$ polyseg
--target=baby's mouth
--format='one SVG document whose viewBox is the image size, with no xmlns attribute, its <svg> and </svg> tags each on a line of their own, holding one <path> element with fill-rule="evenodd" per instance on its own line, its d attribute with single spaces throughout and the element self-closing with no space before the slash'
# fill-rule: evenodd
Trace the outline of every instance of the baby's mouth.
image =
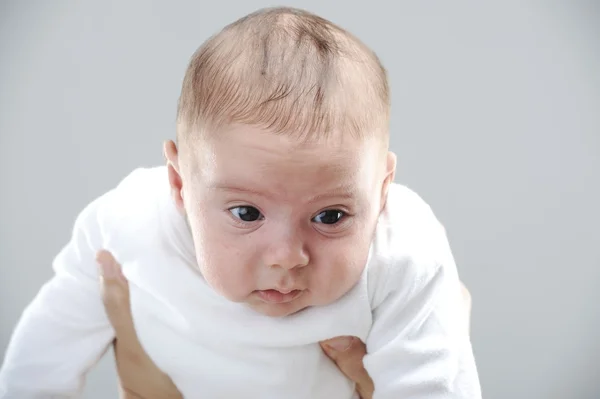
<svg viewBox="0 0 600 399">
<path fill-rule="evenodd" d="M 290 302 L 294 300 L 300 296 L 305 290 L 293 290 L 289 292 L 285 293 L 272 289 L 268 290 L 261 290 L 255 291 L 259 298 L 263 301 L 269 303 L 278 304 L 282 304 Z"/>
</svg>

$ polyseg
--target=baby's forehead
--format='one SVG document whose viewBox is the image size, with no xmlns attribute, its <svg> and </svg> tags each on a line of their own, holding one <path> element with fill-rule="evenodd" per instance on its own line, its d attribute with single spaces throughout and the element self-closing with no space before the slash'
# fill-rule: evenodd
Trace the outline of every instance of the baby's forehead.
<svg viewBox="0 0 600 399">
<path fill-rule="evenodd" d="M 353 169 L 368 160 L 374 161 L 374 150 L 381 148 L 381 143 L 372 136 L 354 137 L 343 132 L 336 132 L 325 134 L 300 135 L 293 133 L 282 133 L 272 132 L 267 129 L 244 125 L 235 125 L 212 133 L 203 142 L 204 156 L 208 155 L 215 165 L 233 165 L 246 163 L 267 168 L 280 168 L 284 169 L 294 167 L 311 169 L 320 168 L 324 171 L 343 173 L 348 169 Z"/>
<path fill-rule="evenodd" d="M 213 192 L 241 192 L 245 191 L 264 196 L 288 199 L 299 198 L 304 199 L 314 196 L 325 195 L 350 196 L 364 191 L 370 187 L 377 168 L 377 151 L 363 139 L 359 140 L 298 140 L 292 137 L 241 126 L 237 128 L 221 132 L 220 137 L 207 140 L 199 154 L 200 164 L 198 169 L 202 177 L 203 186 Z"/>
</svg>

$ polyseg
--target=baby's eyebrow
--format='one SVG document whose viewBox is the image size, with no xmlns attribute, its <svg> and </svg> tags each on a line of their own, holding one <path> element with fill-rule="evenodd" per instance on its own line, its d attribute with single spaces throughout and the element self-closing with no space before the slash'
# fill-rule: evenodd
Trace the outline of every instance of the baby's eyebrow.
<svg viewBox="0 0 600 399">
<path fill-rule="evenodd" d="M 228 184 L 217 183 L 215 184 L 211 184 L 207 187 L 213 190 L 217 190 L 233 192 L 237 193 L 250 194 L 264 197 L 268 197 L 269 193 L 259 190 L 251 188 L 237 186 Z"/>
<path fill-rule="evenodd" d="M 307 197 L 306 201 L 311 203 L 328 199 L 338 198 L 341 199 L 353 199 L 357 197 L 357 192 L 355 184 L 342 184 L 334 188 L 324 192 Z M 267 198 L 270 197 L 274 197 L 278 194 L 266 191 L 248 187 L 244 187 L 232 184 L 220 183 L 214 182 L 216 183 L 208 185 L 208 189 L 225 191 L 237 193 L 248 194 Z"/>
<path fill-rule="evenodd" d="M 351 184 L 344 184 L 326 192 L 315 195 L 310 198 L 308 202 L 316 202 L 322 200 L 334 198 L 349 199 L 354 199 L 357 195 L 355 186 Z"/>
</svg>

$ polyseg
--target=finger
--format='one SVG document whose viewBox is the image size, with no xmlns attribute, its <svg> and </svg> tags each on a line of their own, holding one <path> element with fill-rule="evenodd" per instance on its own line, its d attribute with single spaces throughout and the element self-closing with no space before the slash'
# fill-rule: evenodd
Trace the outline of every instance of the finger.
<svg viewBox="0 0 600 399">
<path fill-rule="evenodd" d="M 136 335 L 130 305 L 129 287 L 127 281 L 121 271 L 121 267 L 111 253 L 102 249 L 97 254 L 96 258 L 101 270 L 101 283 L 102 299 L 105 307 L 106 313 L 115 331 L 116 338 L 128 346 L 131 344 L 137 345 L 139 342 Z"/>
<path fill-rule="evenodd" d="M 119 393 L 118 398 L 121 399 L 144 399 L 143 397 L 127 388 L 124 388 L 120 383 L 118 389 Z"/>
<path fill-rule="evenodd" d="M 344 375 L 357 384 L 357 390 L 363 399 L 370 399 L 373 394 L 374 388 L 372 380 L 364 368 L 363 359 L 366 353 L 366 345 L 359 339 L 355 337 L 338 337 L 319 343 L 326 354 L 337 366 Z"/>
</svg>

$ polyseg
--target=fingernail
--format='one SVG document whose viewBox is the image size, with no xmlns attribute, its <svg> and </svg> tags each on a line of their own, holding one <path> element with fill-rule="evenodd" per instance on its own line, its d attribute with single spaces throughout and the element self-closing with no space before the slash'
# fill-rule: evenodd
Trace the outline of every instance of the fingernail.
<svg viewBox="0 0 600 399">
<path fill-rule="evenodd" d="M 354 341 L 354 337 L 338 337 L 325 342 L 325 345 L 331 349 L 337 352 L 343 352 L 349 349 L 352 345 Z"/>
<path fill-rule="evenodd" d="M 100 261 L 101 272 L 103 277 L 106 278 L 115 278 L 118 276 L 118 272 L 117 267 L 114 263 L 114 262 L 104 259 Z"/>
</svg>

